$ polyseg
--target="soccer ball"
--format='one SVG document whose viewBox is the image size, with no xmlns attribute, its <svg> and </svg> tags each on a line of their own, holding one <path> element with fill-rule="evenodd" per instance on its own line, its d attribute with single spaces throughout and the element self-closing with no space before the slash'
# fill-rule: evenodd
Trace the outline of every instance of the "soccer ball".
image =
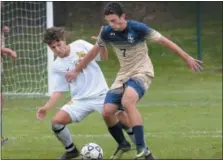
<svg viewBox="0 0 223 160">
<path fill-rule="evenodd" d="M 84 146 L 83 147 L 81 150 L 81 151 L 80 155 L 82 160 L 102 160 L 103 156 L 103 151 L 101 147 L 98 144 L 94 143 L 89 143 Z"/>
</svg>

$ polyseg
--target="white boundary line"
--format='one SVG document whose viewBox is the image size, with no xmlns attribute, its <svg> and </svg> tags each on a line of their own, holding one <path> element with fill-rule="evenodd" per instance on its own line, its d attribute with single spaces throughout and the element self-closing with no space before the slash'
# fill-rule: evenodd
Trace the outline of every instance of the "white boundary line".
<svg viewBox="0 0 223 160">
<path fill-rule="evenodd" d="M 181 138 L 213 138 L 222 139 L 223 137 L 222 133 L 223 133 L 221 130 L 218 130 L 214 131 L 197 131 L 179 132 L 159 132 L 147 133 L 146 132 L 145 137 L 151 137 L 160 138 L 173 136 L 177 136 Z M 7 138 L 14 140 L 21 139 L 26 139 L 28 136 L 28 139 L 37 140 L 55 139 L 56 141 L 56 137 L 52 134 L 52 135 L 31 136 L 28 132 L 26 133 L 27 134 L 10 137 Z M 111 135 L 109 134 L 73 134 L 71 135 L 75 138 L 111 138 Z"/>
</svg>

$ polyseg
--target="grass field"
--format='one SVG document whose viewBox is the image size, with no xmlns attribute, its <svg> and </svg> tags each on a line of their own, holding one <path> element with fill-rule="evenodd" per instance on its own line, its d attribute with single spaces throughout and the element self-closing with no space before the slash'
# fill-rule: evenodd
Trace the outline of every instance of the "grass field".
<svg viewBox="0 0 223 160">
<path fill-rule="evenodd" d="M 203 35 L 202 39 L 204 68 L 203 73 L 194 73 L 190 72 L 179 58 L 164 48 L 154 45 L 149 45 L 150 55 L 154 64 L 156 76 L 151 87 L 139 104 L 138 107 L 142 114 L 144 119 L 146 140 L 155 157 L 162 159 L 222 159 L 222 58 L 222 32 L 221 25 L 215 23 L 211 23 L 204 26 L 202 31 Z M 2 159 L 53 159 L 64 152 L 62 145 L 56 139 L 50 129 L 50 119 L 58 108 L 70 98 L 67 94 L 62 101 L 49 113 L 44 121 L 38 121 L 35 119 L 36 109 L 44 104 L 47 98 L 25 99 L 6 99 L 5 106 L 3 110 L 2 126 L 3 130 L 3 134 L 9 138 L 8 144 L 2 147 Z M 91 142 L 96 142 L 104 149 L 104 158 L 108 158 L 112 153 L 116 146 L 114 141 L 109 134 L 101 117 L 95 112 L 79 124 L 68 125 L 71 131 L 76 145 L 80 148 L 85 144 Z M 168 28 L 160 27 L 160 31 L 169 37 L 183 48 L 190 54 L 196 57 L 196 39 L 194 27 Z M 109 84 L 111 84 L 119 67 L 118 62 L 110 50 L 111 55 L 109 61 L 100 63 L 100 64 Z M 72 38 L 79 37 L 88 40 L 91 35 L 97 33 L 97 30 L 88 29 L 70 33 Z M 134 157 L 135 149 L 124 156 L 128 160 Z"/>
</svg>

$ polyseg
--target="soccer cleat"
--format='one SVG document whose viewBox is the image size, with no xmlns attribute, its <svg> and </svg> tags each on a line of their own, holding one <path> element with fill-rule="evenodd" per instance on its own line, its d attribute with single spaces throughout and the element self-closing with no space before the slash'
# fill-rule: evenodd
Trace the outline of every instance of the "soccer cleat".
<svg viewBox="0 0 223 160">
<path fill-rule="evenodd" d="M 7 143 L 8 139 L 9 138 L 5 138 L 1 137 L 1 146 Z"/>
<path fill-rule="evenodd" d="M 75 148 L 74 150 L 69 152 L 65 152 L 63 155 L 56 159 L 59 160 L 69 160 L 75 158 L 79 156 L 79 151 Z"/>
<path fill-rule="evenodd" d="M 131 147 L 130 143 L 126 141 L 124 141 L 126 142 L 118 146 L 114 153 L 110 158 L 111 159 L 120 159 L 124 153 L 130 151 Z"/>
<path fill-rule="evenodd" d="M 155 160 L 155 159 L 152 155 L 152 154 L 149 150 L 147 146 L 146 148 L 142 148 L 137 150 L 137 155 L 136 153 L 135 159 L 142 159 L 140 158 L 145 157 L 145 160 Z"/>
<path fill-rule="evenodd" d="M 145 160 L 158 160 L 154 158 L 151 152 L 149 155 L 145 156 Z"/>
</svg>

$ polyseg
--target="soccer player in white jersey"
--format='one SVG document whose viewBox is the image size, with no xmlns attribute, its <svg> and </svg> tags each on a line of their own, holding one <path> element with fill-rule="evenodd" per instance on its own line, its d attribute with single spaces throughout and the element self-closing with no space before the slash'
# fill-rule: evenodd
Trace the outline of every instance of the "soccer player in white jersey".
<svg viewBox="0 0 223 160">
<path fill-rule="evenodd" d="M 71 135 L 66 125 L 75 122 L 79 122 L 91 113 L 95 111 L 102 112 L 104 100 L 108 89 L 107 83 L 101 70 L 97 63 L 94 61 L 98 61 L 107 59 L 107 49 L 103 47 L 99 49 L 100 53 L 91 63 L 88 64 L 77 77 L 77 78 L 69 83 L 66 79 L 65 75 L 67 71 L 74 69 L 76 64 L 80 63 L 83 56 L 87 53 L 92 49 L 93 45 L 83 40 L 79 40 L 75 41 L 68 45 L 66 43 L 64 35 L 64 28 L 53 27 L 46 30 L 43 41 L 48 45 L 57 57 L 53 64 L 52 71 L 53 76 L 55 83 L 54 89 L 52 94 L 49 100 L 43 107 L 39 108 L 36 115 L 38 120 L 43 120 L 47 113 L 56 103 L 60 98 L 64 92 L 70 90 L 71 95 L 72 99 L 60 109 L 52 119 L 52 129 L 57 137 L 62 143 L 67 151 L 59 159 L 68 159 L 77 157 L 79 154 L 79 152 L 72 140 Z M 127 133 L 130 134 L 130 139 L 132 134 L 131 128 L 125 128 Z M 125 127 L 129 124 L 125 123 L 126 119 L 121 118 Z M 126 115 L 121 113 L 118 115 Z"/>
<path fill-rule="evenodd" d="M 103 58 L 106 58 L 106 49 L 102 47 L 100 51 L 102 56 L 99 56 L 94 60 L 80 73 L 77 78 L 70 83 L 66 80 L 65 75 L 67 71 L 71 70 L 80 62 L 82 57 L 93 47 L 93 45 L 83 40 L 79 40 L 75 41 L 68 45 L 66 43 L 64 33 L 64 28 L 53 27 L 46 30 L 43 41 L 49 46 L 57 58 L 53 63 L 52 71 L 52 75 L 55 82 L 54 90 L 48 102 L 42 107 L 38 109 L 37 114 L 37 119 L 41 120 L 45 117 L 47 113 L 59 100 L 63 93 L 70 90 L 71 97 L 71 101 L 64 105 L 56 114 L 52 119 L 52 128 L 57 138 L 61 141 L 67 151 L 59 159 L 67 159 L 74 158 L 79 156 L 79 152 L 74 144 L 70 133 L 66 125 L 75 122 L 79 122 L 91 113 L 95 111 L 101 112 L 106 94 L 108 90 L 108 87 L 103 74 L 100 68 L 95 60 L 103 60 Z"/>
<path fill-rule="evenodd" d="M 154 76 L 154 72 L 152 63 L 148 55 L 148 49 L 146 40 L 150 40 L 168 48 L 178 55 L 192 71 L 199 72 L 203 69 L 200 64 L 202 62 L 190 56 L 176 44 L 155 30 L 147 26 L 146 24 L 131 20 L 126 20 L 122 5 L 116 2 L 109 2 L 104 9 L 104 14 L 105 20 L 109 23 L 104 28 L 99 37 L 98 42 L 88 54 L 83 59 L 80 64 L 75 67 L 76 68 L 66 75 L 68 81 L 75 79 L 85 65 L 86 65 L 96 56 L 99 49 L 107 44 L 111 45 L 114 49 L 120 63 L 120 69 L 115 80 L 106 96 L 105 103 L 103 109 L 103 116 L 108 128 L 112 129 L 111 134 L 118 144 L 118 147 L 115 154 L 121 152 L 129 150 L 129 146 L 124 137 L 121 128 L 118 124 L 118 120 L 115 114 L 117 107 L 121 104 L 129 117 L 130 123 L 134 133 L 137 147 L 137 152 L 135 158 L 139 158 L 144 156 L 148 159 L 154 159 L 149 149 L 146 145 L 144 139 L 144 133 L 143 124 L 140 113 L 136 107 L 137 103 L 149 87 Z"/>
</svg>

